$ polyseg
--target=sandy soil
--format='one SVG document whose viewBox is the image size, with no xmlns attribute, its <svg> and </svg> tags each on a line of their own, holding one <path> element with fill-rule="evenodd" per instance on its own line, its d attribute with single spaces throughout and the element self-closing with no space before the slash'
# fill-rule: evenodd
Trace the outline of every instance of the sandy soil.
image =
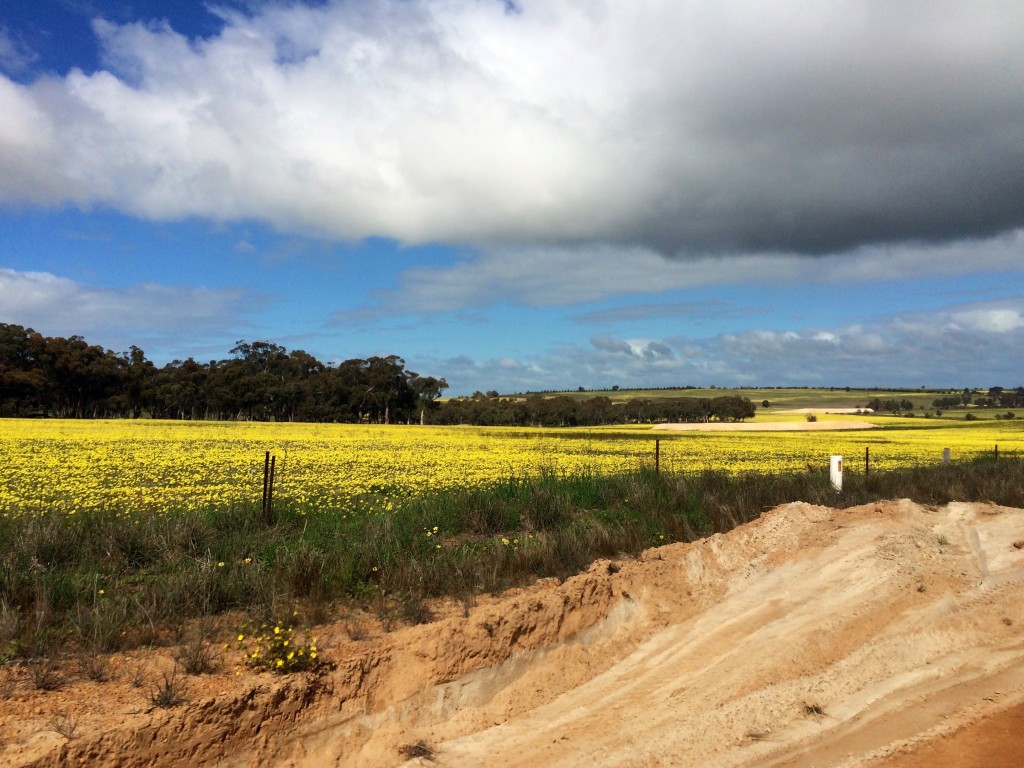
<svg viewBox="0 0 1024 768">
<path fill-rule="evenodd" d="M 173 709 L 154 709 L 133 681 L 144 669 L 149 683 L 171 664 L 168 650 L 111 659 L 112 681 L 98 685 L 70 672 L 60 691 L 34 692 L 25 669 L 6 668 L 0 681 L 0 758 L 9 766 L 281 765 L 596 766 L 997 766 L 1021 765 L 1024 711 L 1024 510 L 962 503 L 933 510 L 902 501 L 838 510 L 799 503 L 781 506 L 742 528 L 692 544 L 675 544 L 647 551 L 638 561 L 601 562 L 563 584 L 550 580 L 491 599 L 435 623 L 351 641 L 341 625 L 321 628 L 319 646 L 337 667 L 315 675 L 280 678 L 232 670 L 190 680 L 188 702 Z"/>
<path fill-rule="evenodd" d="M 804 421 L 796 422 L 724 422 L 690 423 L 668 423 L 655 425 L 652 430 L 687 431 L 790 431 L 847 430 L 868 429 L 875 428 L 875 424 L 853 420 L 831 420 L 811 422 Z"/>
</svg>

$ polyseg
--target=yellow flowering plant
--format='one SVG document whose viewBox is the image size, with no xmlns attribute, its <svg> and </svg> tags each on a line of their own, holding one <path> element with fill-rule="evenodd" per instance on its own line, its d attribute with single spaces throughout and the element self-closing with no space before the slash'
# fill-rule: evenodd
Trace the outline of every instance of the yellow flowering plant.
<svg viewBox="0 0 1024 768">
<path fill-rule="evenodd" d="M 311 670 L 323 663 L 317 644 L 317 637 L 297 638 L 295 627 L 288 622 L 276 622 L 272 624 L 262 623 L 255 631 L 248 633 L 243 629 L 237 636 L 237 643 L 243 665 L 252 669 L 280 674 Z"/>
</svg>

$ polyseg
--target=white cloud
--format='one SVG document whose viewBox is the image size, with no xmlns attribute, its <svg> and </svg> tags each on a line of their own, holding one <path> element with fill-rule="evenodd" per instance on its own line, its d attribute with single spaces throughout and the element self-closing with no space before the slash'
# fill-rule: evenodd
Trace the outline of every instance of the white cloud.
<svg viewBox="0 0 1024 768">
<path fill-rule="evenodd" d="M 220 334 L 241 324 L 246 310 L 260 304 L 262 299 L 239 289 L 212 289 L 201 287 L 181 287 L 147 283 L 123 289 L 90 286 L 46 272 L 22 272 L 0 267 L 0 321 L 32 328 L 47 335 L 58 336 L 81 335 L 91 342 L 122 349 L 154 339 L 159 343 L 175 342 L 179 348 L 183 336 L 195 342 L 194 335 Z"/>
<path fill-rule="evenodd" d="M 1024 328 L 1024 311 L 1019 307 L 996 308 L 995 306 L 975 309 L 966 309 L 953 313 L 951 318 L 953 327 L 962 327 L 972 331 L 995 334 L 1006 334 Z"/>
<path fill-rule="evenodd" d="M 148 218 L 260 219 L 287 231 L 352 239 L 378 234 L 408 242 L 617 242 L 667 253 L 838 252 L 873 243 L 984 237 L 1024 224 L 1024 45 L 1024 6 L 1013 2 L 896 4 L 874 0 L 814 4 L 785 0 L 749 4 L 646 0 L 523 0 L 517 14 L 496 0 L 336 0 L 322 4 L 267 2 L 251 5 L 251 15 L 221 9 L 225 26 L 215 38 L 189 41 L 164 25 L 95 23 L 108 71 L 44 78 L 25 86 L 0 77 L 0 203 L 105 205 Z"/>
<path fill-rule="evenodd" d="M 0 26 L 0 71 L 5 71 L 13 75 L 20 75 L 28 70 L 39 57 L 29 47 L 12 35 L 6 27 Z"/>
<path fill-rule="evenodd" d="M 505 301 L 528 306 L 569 306 L 632 294 L 656 295 L 662 292 L 712 285 L 861 282 L 873 279 L 916 279 L 926 275 L 954 276 L 1001 270 L 1020 270 L 1024 264 L 1024 230 L 981 241 L 960 241 L 942 245 L 911 245 L 861 248 L 849 254 L 813 258 L 791 255 L 740 255 L 679 260 L 664 259 L 654 251 L 637 247 L 602 245 L 568 247 L 536 246 L 497 248 L 468 256 L 449 266 L 411 268 L 400 275 L 398 288 L 378 293 L 375 314 L 447 312 Z"/>
<path fill-rule="evenodd" d="M 658 340 L 624 340 L 607 334 L 591 338 L 589 346 L 564 345 L 519 362 L 514 372 L 494 361 L 473 361 L 466 358 L 452 369 L 441 363 L 455 394 L 498 387 L 506 391 L 601 388 L 617 384 L 624 387 L 681 386 L 813 385 L 870 387 L 1017 386 L 1024 384 L 1024 374 L 1015 351 L 1024 347 L 1024 297 L 959 305 L 939 310 L 881 318 L 865 323 L 829 328 L 799 328 L 777 331 L 762 329 L 697 338 L 683 337 Z"/>
</svg>

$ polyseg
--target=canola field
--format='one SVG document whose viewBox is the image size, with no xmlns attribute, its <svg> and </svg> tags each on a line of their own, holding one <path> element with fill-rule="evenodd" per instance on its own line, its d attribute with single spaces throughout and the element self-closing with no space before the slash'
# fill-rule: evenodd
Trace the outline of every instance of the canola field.
<svg viewBox="0 0 1024 768">
<path fill-rule="evenodd" d="M 1000 455 L 1024 455 L 1024 420 L 963 422 L 871 417 L 880 429 L 853 431 L 705 433 L 653 432 L 645 426 L 589 429 L 538 429 L 263 423 L 178 422 L 143 420 L 0 420 L 0 515 L 107 510 L 118 515 L 261 504 L 265 451 L 276 456 L 275 503 L 287 503 L 307 512 L 331 510 L 345 514 L 389 510 L 403 497 L 436 489 L 479 485 L 498 480 L 537 474 L 617 473 L 654 465 L 654 440 L 659 440 L 662 471 L 782 472 L 827 467 L 830 454 L 844 455 L 847 471 L 863 472 L 865 448 L 870 448 L 872 470 L 940 462 L 943 448 L 950 448 L 954 461 L 992 454 L 998 444 Z"/>
</svg>

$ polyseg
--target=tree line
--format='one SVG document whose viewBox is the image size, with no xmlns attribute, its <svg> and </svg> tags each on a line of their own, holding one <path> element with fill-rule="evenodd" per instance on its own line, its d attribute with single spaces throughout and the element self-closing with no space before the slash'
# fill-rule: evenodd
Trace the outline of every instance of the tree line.
<svg viewBox="0 0 1024 768">
<path fill-rule="evenodd" d="M 1018 387 L 1014 389 L 1006 389 L 998 386 L 990 387 L 986 394 L 976 393 L 966 387 L 959 395 L 938 398 L 933 401 L 933 405 L 937 408 L 956 408 L 971 405 L 984 408 L 1004 408 L 1024 407 L 1024 387 Z"/>
<path fill-rule="evenodd" d="M 934 399 L 932 403 L 940 416 L 943 410 L 963 408 L 969 406 L 980 408 L 1015 408 L 1024 407 L 1024 386 L 1011 389 L 995 386 L 984 392 L 977 392 L 969 388 L 964 388 L 961 392 L 942 396 Z M 878 413 L 887 412 L 897 415 L 904 412 L 912 412 L 915 407 L 913 402 L 907 398 L 899 399 L 887 399 L 875 398 L 867 402 L 867 407 Z"/>
<path fill-rule="evenodd" d="M 756 407 L 748 398 L 734 395 L 711 398 L 683 397 L 629 400 L 617 404 L 604 395 L 578 399 L 564 395 L 552 397 L 534 394 L 521 398 L 501 398 L 494 392 L 483 394 L 477 392 L 472 397 L 447 400 L 432 415 L 433 423 L 485 426 L 531 426 L 554 427 L 593 426 L 624 423 L 739 421 L 755 416 Z"/>
<path fill-rule="evenodd" d="M 637 399 L 618 404 L 603 396 L 588 398 L 529 396 L 522 398 L 501 398 L 496 391 L 438 402 L 448 385 L 445 379 L 409 372 L 402 357 L 393 355 L 325 364 L 303 350 L 290 350 L 269 341 L 237 342 L 227 359 L 199 362 L 190 357 L 157 367 L 138 346 L 120 354 L 89 343 L 81 337 L 47 337 L 29 328 L 0 322 L 0 417 L 108 418 L 154 418 L 188 420 L 224 420 L 456 424 L 490 426 L 594 426 L 619 423 L 738 421 L 755 416 L 755 405 L 747 398 L 738 396 Z"/>
<path fill-rule="evenodd" d="M 402 358 L 395 355 L 347 360 L 337 365 L 325 364 L 302 350 L 291 351 L 268 341 L 238 342 L 231 352 L 231 358 L 203 363 L 190 358 L 158 367 L 136 346 L 121 354 L 87 343 L 81 336 L 49 337 L 18 325 L 0 324 L 0 416 L 79 418 L 142 418 L 281 421 L 392 422 L 421 421 L 448 385 L 445 380 L 408 371 Z"/>
</svg>

